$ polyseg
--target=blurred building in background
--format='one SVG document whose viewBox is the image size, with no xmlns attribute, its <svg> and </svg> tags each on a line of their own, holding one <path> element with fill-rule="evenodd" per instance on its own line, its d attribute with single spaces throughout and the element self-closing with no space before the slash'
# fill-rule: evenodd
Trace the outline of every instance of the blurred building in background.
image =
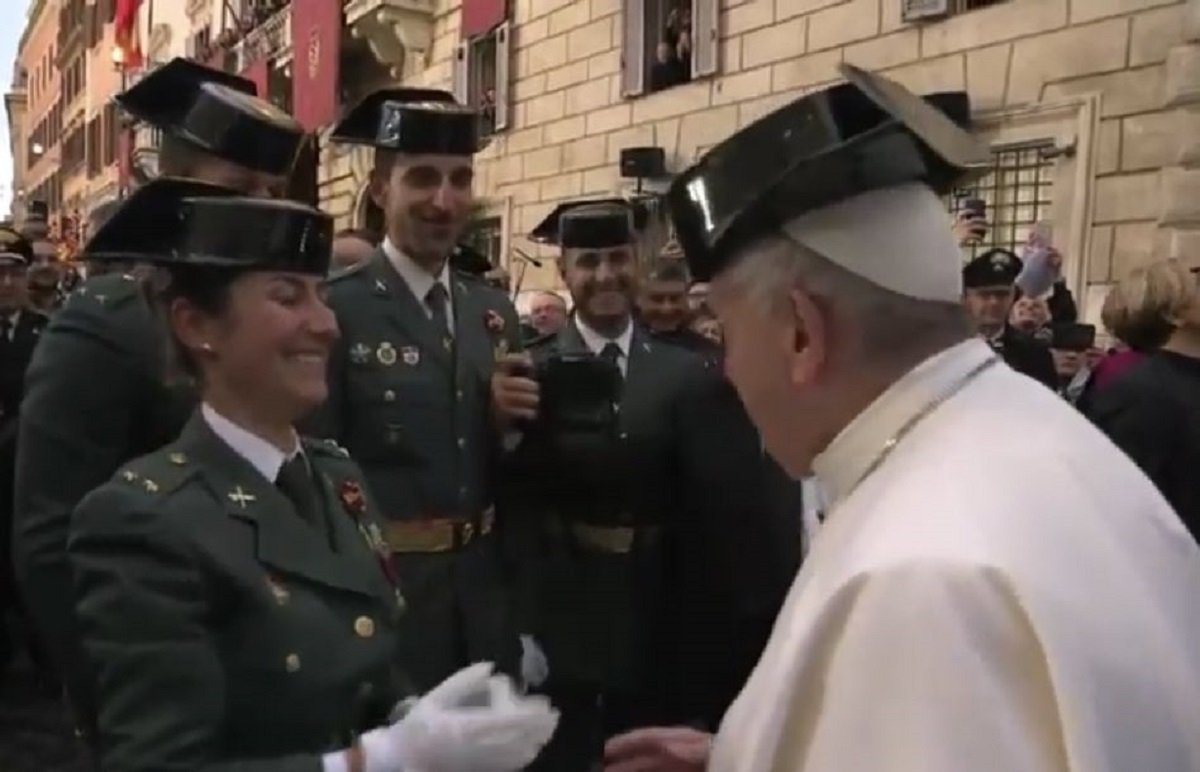
<svg viewBox="0 0 1200 772">
<path fill-rule="evenodd" d="M 651 200 L 645 249 L 653 252 L 671 236 L 652 204 L 672 175 L 731 132 L 800 94 L 832 83 L 842 60 L 881 71 L 920 92 L 968 90 L 974 128 L 995 148 L 995 172 L 965 196 L 985 198 L 994 227 L 988 245 L 1017 246 L 1037 222 L 1052 222 L 1054 239 L 1066 256 L 1066 273 L 1087 317 L 1094 317 L 1107 284 L 1141 262 L 1166 255 L 1200 258 L 1200 0 L 582 0 L 114 0 L 132 9 L 139 55 L 125 74 L 127 81 L 179 53 L 243 74 L 318 134 L 319 142 L 301 163 L 292 195 L 317 201 L 344 226 L 379 227 L 379 213 L 366 193 L 371 152 L 329 146 L 324 132 L 344 107 L 378 85 L 397 84 L 445 87 L 481 109 L 494 140 L 478 157 L 475 241 L 527 288 L 554 286 L 558 280 L 552 260 L 535 267 L 516 255 L 548 256 L 523 237 L 555 204 L 569 197 L 637 194 Z M 42 30 L 64 16 L 37 10 L 45 1 L 34 3 L 20 56 L 28 79 L 57 34 Z M 154 137 L 131 127 L 128 158 L 152 163 Z M 59 167 L 31 160 L 23 166 L 25 188 L 46 184 Z M 23 109 L 34 125 L 49 108 L 49 90 L 35 103 L 26 84 Z M 92 114 L 48 84 L 68 121 Z"/>
</svg>

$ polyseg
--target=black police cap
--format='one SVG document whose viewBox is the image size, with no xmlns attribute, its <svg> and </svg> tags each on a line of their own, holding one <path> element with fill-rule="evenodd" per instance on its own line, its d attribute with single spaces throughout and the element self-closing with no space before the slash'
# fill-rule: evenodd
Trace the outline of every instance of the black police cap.
<svg viewBox="0 0 1200 772">
<path fill-rule="evenodd" d="M 255 96 L 255 85 L 249 80 L 181 58 L 177 58 L 154 70 L 136 84 L 114 98 L 117 104 L 132 115 L 215 156 L 248 168 L 279 175 L 289 173 L 306 135 L 302 127 L 290 116 L 269 102 Z"/>
<path fill-rule="evenodd" d="M 756 121 L 717 145 L 672 182 L 666 201 L 694 277 L 705 282 L 725 267 L 738 245 L 779 228 L 798 216 L 872 191 L 920 182 L 942 195 L 973 176 L 985 174 L 990 160 L 987 148 L 954 123 L 944 112 L 892 81 L 844 63 L 839 68 L 848 82 L 802 97 Z"/>
<path fill-rule="evenodd" d="M 530 241 L 567 248 L 588 248 L 597 249 L 627 245 L 635 242 L 639 231 L 645 227 L 648 214 L 644 205 L 618 198 L 572 201 L 559 204 L 529 233 Z"/>
<path fill-rule="evenodd" d="M 34 256 L 33 246 L 31 242 L 15 230 L 4 226 L 0 231 L 0 263 L 7 264 L 18 264 L 28 266 L 33 262 Z"/>
<path fill-rule="evenodd" d="M 1051 347 L 1058 349 L 1070 351 L 1085 351 L 1093 347 L 1095 341 L 1096 329 L 1095 325 L 1072 322 L 1054 322 L 1051 327 L 1052 334 L 1051 339 Z"/>
<path fill-rule="evenodd" d="M 1023 262 L 1010 250 L 998 247 L 990 249 L 971 260 L 962 268 L 963 288 L 972 289 L 991 287 L 1010 286 L 1014 284 L 1023 267 Z"/>
<path fill-rule="evenodd" d="M 450 93 L 443 90 L 412 88 L 390 88 L 373 92 L 350 109 L 333 129 L 331 140 L 337 142 L 366 145 L 382 149 L 417 154 L 473 155 L 486 144 L 481 137 L 478 112 L 469 107 L 458 104 Z"/>
<path fill-rule="evenodd" d="M 82 256 L 90 260 L 132 260 L 170 266 L 199 266 L 230 270 L 272 270 L 326 276 L 332 255 L 333 221 L 328 215 L 305 205 L 289 201 L 246 197 L 236 190 L 187 179 L 159 178 L 137 189 L 87 243 Z"/>
</svg>

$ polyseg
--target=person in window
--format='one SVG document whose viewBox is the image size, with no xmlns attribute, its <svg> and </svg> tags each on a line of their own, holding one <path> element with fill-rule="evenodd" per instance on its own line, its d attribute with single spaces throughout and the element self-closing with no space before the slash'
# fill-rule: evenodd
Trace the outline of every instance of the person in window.
<svg viewBox="0 0 1200 772">
<path fill-rule="evenodd" d="M 409 706 L 401 721 L 389 723 L 408 688 L 398 665 L 399 621 L 406 607 L 361 470 L 336 443 L 299 437 L 294 425 L 326 397 L 325 363 L 339 328 L 323 297 L 332 241 L 332 218 L 303 204 L 242 197 L 230 189 L 168 177 L 139 190 L 88 246 L 93 259 L 138 253 L 169 256 L 156 302 L 179 367 L 196 382 L 201 403 L 179 436 L 163 448 L 130 462 L 79 504 L 71 520 L 68 551 L 82 643 L 94 671 L 98 711 L 99 767 L 110 772 L 252 769 L 270 772 L 408 772 L 433 769 L 516 770 L 533 759 L 558 720 L 543 698 L 516 698 L 511 682 L 483 664 L 466 669 Z"/>
<path fill-rule="evenodd" d="M 676 52 L 676 45 L 665 39 L 659 43 L 656 49 L 656 60 L 651 71 L 651 89 L 656 92 L 684 83 L 688 80 L 688 69 L 686 64 L 679 59 Z"/>
<path fill-rule="evenodd" d="M 1163 345 L 1135 364 L 1094 395 L 1088 412 L 1093 421 L 1141 467 L 1175 509 L 1195 538 L 1200 539 L 1200 409 L 1200 296 L 1195 275 L 1174 259 L 1152 264 L 1132 277 L 1131 288 L 1137 294 L 1136 313 L 1149 323 L 1168 324 L 1170 331 Z"/>
</svg>

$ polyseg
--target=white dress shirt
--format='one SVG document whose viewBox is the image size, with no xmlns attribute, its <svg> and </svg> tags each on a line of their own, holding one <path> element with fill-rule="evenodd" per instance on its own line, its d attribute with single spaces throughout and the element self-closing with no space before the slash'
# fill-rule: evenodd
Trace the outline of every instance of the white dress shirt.
<svg viewBox="0 0 1200 772">
<path fill-rule="evenodd" d="M 449 261 L 444 262 L 440 272 L 435 276 L 419 265 L 385 237 L 382 246 L 384 253 L 394 268 L 410 289 L 428 318 L 432 319 L 433 314 L 427 302 L 428 291 L 436 284 L 441 284 L 445 290 L 448 332 L 453 335 L 454 314 L 453 309 L 453 295 L 451 291 Z"/>
<path fill-rule="evenodd" d="M 760 661 L 721 724 L 710 761 L 709 772 L 841 772 L 852 769 L 897 772 L 1196 772 L 1200 765 L 1200 548 L 1153 485 L 1135 465 L 1057 394 L 997 363 L 963 385 L 964 378 L 994 354 L 978 337 L 933 357 L 893 385 L 847 427 L 815 461 L 814 470 L 829 503 L 826 518 L 791 588 Z M 898 430 L 923 413 L 883 462 L 863 478 Z"/>
<path fill-rule="evenodd" d="M 205 402 L 201 407 L 201 415 L 213 432 L 240 456 L 253 466 L 268 482 L 275 483 L 283 464 L 302 452 L 298 436 L 292 451 L 285 453 L 269 442 L 227 419 Z"/>
<path fill-rule="evenodd" d="M 607 344 L 616 343 L 620 351 L 618 365 L 623 376 L 627 375 L 629 354 L 632 341 L 633 329 L 633 323 L 630 319 L 623 331 L 615 338 L 606 337 L 587 325 L 577 314 L 573 319 L 584 343 L 593 354 L 598 356 Z"/>
</svg>

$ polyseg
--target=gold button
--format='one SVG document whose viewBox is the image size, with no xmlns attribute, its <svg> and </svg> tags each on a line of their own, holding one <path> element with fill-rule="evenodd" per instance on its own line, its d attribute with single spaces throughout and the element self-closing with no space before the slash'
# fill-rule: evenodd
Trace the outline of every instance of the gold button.
<svg viewBox="0 0 1200 772">
<path fill-rule="evenodd" d="M 394 402 L 396 398 L 396 395 L 394 391 L 389 389 L 383 393 L 383 398 L 385 402 Z"/>
<path fill-rule="evenodd" d="M 186 463 L 187 459 L 185 453 L 174 452 L 169 455 L 170 462 L 175 465 L 182 465 Z"/>
<path fill-rule="evenodd" d="M 354 623 L 354 630 L 357 635 L 362 638 L 369 638 L 373 636 L 375 632 L 375 623 L 370 617 L 364 616 L 359 616 Z"/>
<path fill-rule="evenodd" d="M 461 437 L 457 439 L 457 444 L 460 449 L 466 448 L 465 447 L 466 443 L 466 439 Z"/>
<path fill-rule="evenodd" d="M 456 396 L 459 401 L 463 400 L 464 398 L 464 394 L 463 390 L 460 389 L 456 391 Z"/>
<path fill-rule="evenodd" d="M 294 653 L 289 653 L 285 659 L 285 664 L 286 668 L 289 673 L 294 673 L 300 670 L 301 664 L 299 656 Z"/>
</svg>

